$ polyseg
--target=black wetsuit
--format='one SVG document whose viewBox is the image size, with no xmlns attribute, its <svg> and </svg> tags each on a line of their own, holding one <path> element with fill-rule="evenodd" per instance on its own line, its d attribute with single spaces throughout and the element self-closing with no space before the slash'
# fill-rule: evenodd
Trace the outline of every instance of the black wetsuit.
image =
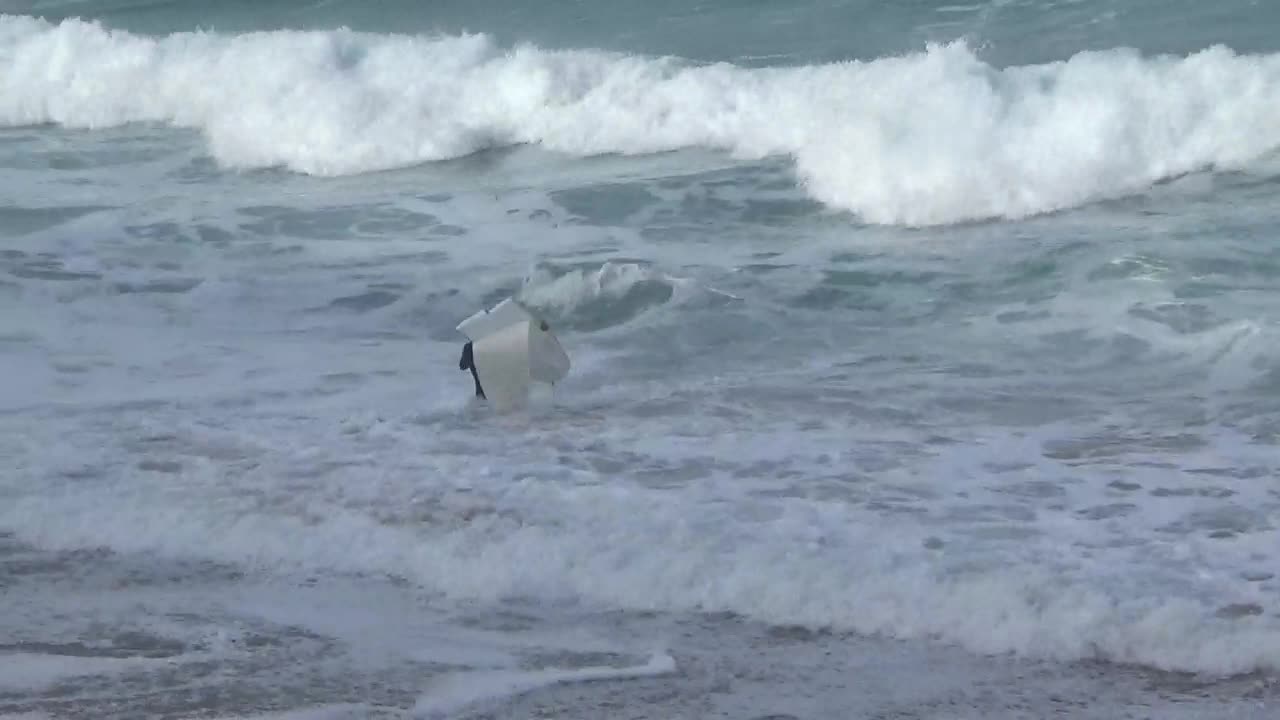
<svg viewBox="0 0 1280 720">
<path fill-rule="evenodd" d="M 477 397 L 485 398 L 474 363 L 472 346 L 472 342 L 468 342 L 464 345 L 459 364 L 459 370 L 470 370 L 475 384 L 475 393 Z"/>
</svg>

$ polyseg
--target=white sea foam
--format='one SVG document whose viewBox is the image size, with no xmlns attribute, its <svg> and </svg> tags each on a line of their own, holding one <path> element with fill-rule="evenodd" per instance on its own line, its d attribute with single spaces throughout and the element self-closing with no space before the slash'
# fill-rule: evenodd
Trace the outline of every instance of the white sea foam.
<svg viewBox="0 0 1280 720">
<path fill-rule="evenodd" d="M 815 199 L 877 223 L 933 224 L 992 217 L 1021 217 L 1142 190 L 1160 180 L 1204 169 L 1246 169 L 1280 147 L 1280 128 L 1272 119 L 1280 93 L 1280 56 L 1243 56 L 1218 46 L 1187 57 L 1143 57 L 1125 50 L 1080 54 L 1057 64 L 999 69 L 985 63 L 962 42 L 883 60 L 778 69 L 747 69 L 724 64 L 705 66 L 598 52 L 496 47 L 486 36 L 422 37 L 331 32 L 183 33 L 152 39 L 73 19 L 56 24 L 0 15 L 0 127 L 52 123 L 79 128 L 101 128 L 140 121 L 202 129 L 217 160 L 229 167 L 279 166 L 321 175 L 356 173 L 457 157 L 488 147 L 528 143 L 575 155 L 649 153 L 691 147 L 719 148 L 741 158 L 791 157 L 801 184 Z"/>
<path fill-rule="evenodd" d="M 535 272 L 526 279 L 520 294 L 522 300 L 532 305 L 563 316 L 572 314 L 593 303 L 619 301 L 647 285 L 668 288 L 674 298 L 691 290 L 692 284 L 688 279 L 671 276 L 641 264 L 608 262 L 594 269 L 579 268 L 557 275 L 544 271 Z"/>
<path fill-rule="evenodd" d="M 951 453 L 920 473 L 880 473 L 881 502 L 826 501 L 761 493 L 751 481 L 714 474 L 681 489 L 648 489 L 621 472 L 605 481 L 581 471 L 562 482 L 539 477 L 544 472 L 565 473 L 544 457 L 563 438 L 518 439 L 503 457 L 481 461 L 459 444 L 485 440 L 452 435 L 423 443 L 421 428 L 387 425 L 324 431 L 317 424 L 296 438 L 240 418 L 240 433 L 274 438 L 277 448 L 247 471 L 189 458 L 179 474 L 122 469 L 120 482 L 45 488 L 0 506 L 0 525 L 42 548 L 110 547 L 120 551 L 200 556 L 274 571 L 391 573 L 460 600 L 577 598 L 612 609 L 733 612 L 768 622 L 848 629 L 900 638 L 937 638 L 979 651 L 1065 659 L 1095 658 L 1213 674 L 1280 669 L 1280 628 L 1267 587 L 1242 575 L 1273 562 L 1274 502 L 1255 481 L 1239 481 L 1229 498 L 1198 497 L 1206 476 L 1137 468 L 1121 476 L 1144 489 L 1141 503 L 1114 521 L 1088 518 L 1089 510 L 1127 501 L 1104 483 L 1060 477 L 1080 472 L 1048 461 L 1001 477 L 988 466 L 996 460 L 1029 462 L 1041 444 L 1030 438 Z M 777 427 L 790 455 L 751 433 L 665 449 L 664 463 L 706 456 L 798 462 L 796 454 L 836 446 L 836 436 L 790 434 Z M 1186 460 L 1197 471 L 1217 471 L 1224 454 L 1243 466 L 1267 462 L 1265 451 L 1220 444 Z M 611 456 L 644 447 L 623 441 L 624 433 L 657 438 L 662 431 L 633 422 L 592 426 L 596 443 L 618 444 Z M 324 466 L 370 452 L 378 447 L 377 472 L 325 471 Z M 1175 526 L 1207 520 L 1241 527 L 1238 538 L 1214 538 Z M 362 436 L 373 444 L 363 452 L 343 444 Z M 1044 500 L 1036 494 L 1047 482 L 1055 492 Z M 447 455 L 429 451 L 440 442 L 453 448 Z M 1232 480 L 1213 475 L 1216 486 Z"/>
<path fill-rule="evenodd" d="M 558 684 L 603 680 L 621 680 L 669 674 L 676 671 L 676 663 L 669 654 L 655 654 L 644 664 L 631 667 L 589 667 L 524 671 L 514 670 L 480 671 L 451 675 L 437 681 L 431 689 L 419 698 L 413 709 L 413 716 L 429 718 L 447 717 L 462 709 L 526 693 L 540 688 Z"/>
<path fill-rule="evenodd" d="M 1280 626 L 1275 619 L 1274 582 L 1254 579 L 1274 572 L 1280 511 L 1265 479 L 1276 471 L 1274 448 L 1205 428 L 1204 449 L 1134 458 L 1133 466 L 1092 467 L 1044 459 L 1053 434 L 1010 437 L 982 429 L 932 462 L 860 471 L 866 444 L 882 440 L 892 456 L 922 453 L 916 428 L 858 422 L 839 405 L 809 405 L 813 384 L 803 374 L 751 396 L 779 379 L 732 362 L 707 376 L 665 378 L 657 388 L 624 373 L 604 373 L 614 406 L 596 415 L 577 408 L 531 425 L 454 425 L 452 381 L 425 382 L 419 343 L 333 346 L 327 337 L 269 339 L 224 333 L 220 324 L 183 327 L 177 343 L 157 321 L 91 324 L 47 323 L 50 336 L 70 352 L 106 351 L 147 372 L 87 371 L 88 386 L 62 390 L 64 403 L 0 417 L 0 450 L 12 471 L 0 477 L 0 527 L 44 549 L 106 547 L 127 553 L 209 557 L 247 568 L 392 574 L 460 600 L 580 598 L 604 608 L 729 611 L 770 622 L 843 628 L 904 638 L 935 637 L 977 650 L 1069 659 L 1099 657 L 1174 669 L 1224 673 L 1280 667 Z M 594 266 L 530 283 L 539 304 L 574 309 L 626 294 L 640 282 L 670 279 L 641 264 Z M 1208 363 L 1229 349 L 1219 380 L 1231 384 L 1271 342 L 1269 329 L 1230 324 L 1186 338 L 1153 326 L 1145 337 Z M 1113 295 L 1108 303 L 1056 308 L 1042 330 L 1142 326 Z M 226 346 L 251 337 L 252 354 L 203 356 L 194 376 L 185 363 L 186 346 L 203 331 Z M 359 376 L 390 368 L 402 373 L 385 381 L 364 380 L 351 395 L 307 394 L 327 374 Z M 1127 440 L 1100 421 L 1098 443 L 1109 453 Z M 154 402 L 143 411 L 93 412 L 96 404 Z M 636 403 L 677 408 L 661 417 L 627 414 Z M 1089 428 L 1068 428 L 1061 436 L 1090 443 Z M 210 296 L 219 313 L 239 314 L 235 304 Z M 1151 304 L 1168 299 L 1158 287 L 1140 297 Z M 694 403 L 679 398 L 689 386 L 702 393 Z M 591 405 L 589 387 L 570 402 Z M 723 378 L 750 374 L 739 387 Z M 1234 537 L 1207 537 L 1221 527 Z"/>
</svg>

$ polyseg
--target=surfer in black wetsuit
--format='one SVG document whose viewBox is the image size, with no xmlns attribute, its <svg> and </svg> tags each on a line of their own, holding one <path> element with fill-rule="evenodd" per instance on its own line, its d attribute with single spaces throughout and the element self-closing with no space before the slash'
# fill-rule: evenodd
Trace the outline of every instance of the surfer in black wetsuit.
<svg viewBox="0 0 1280 720">
<path fill-rule="evenodd" d="M 468 342 L 464 345 L 459 364 L 459 370 L 470 370 L 475 384 L 475 393 L 477 397 L 484 398 L 485 396 L 478 377 L 477 371 L 474 364 L 472 342 Z"/>
</svg>

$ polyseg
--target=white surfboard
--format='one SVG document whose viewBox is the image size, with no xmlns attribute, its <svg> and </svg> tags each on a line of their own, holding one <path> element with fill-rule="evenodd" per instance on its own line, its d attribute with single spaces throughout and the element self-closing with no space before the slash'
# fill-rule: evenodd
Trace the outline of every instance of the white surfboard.
<svg viewBox="0 0 1280 720">
<path fill-rule="evenodd" d="M 531 383 L 540 382 L 554 385 L 566 376 L 570 368 L 570 361 L 549 325 L 515 300 L 508 298 L 491 309 L 479 311 L 459 324 L 456 328 L 471 340 L 474 365 L 486 398 L 496 409 L 505 410 L 520 406 L 526 401 Z"/>
</svg>

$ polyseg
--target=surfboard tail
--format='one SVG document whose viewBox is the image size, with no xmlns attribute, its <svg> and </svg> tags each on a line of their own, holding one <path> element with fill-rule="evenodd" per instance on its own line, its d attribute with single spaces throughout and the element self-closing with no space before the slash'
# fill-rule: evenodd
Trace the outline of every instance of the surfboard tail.
<svg viewBox="0 0 1280 720">
<path fill-rule="evenodd" d="M 491 309 L 478 312 L 460 323 L 456 328 L 471 340 L 474 365 L 486 397 L 496 409 L 505 410 L 522 405 L 527 398 L 531 383 L 540 382 L 555 385 L 567 375 L 571 365 L 568 357 L 548 323 L 535 315 L 514 299 L 507 299 Z"/>
</svg>

